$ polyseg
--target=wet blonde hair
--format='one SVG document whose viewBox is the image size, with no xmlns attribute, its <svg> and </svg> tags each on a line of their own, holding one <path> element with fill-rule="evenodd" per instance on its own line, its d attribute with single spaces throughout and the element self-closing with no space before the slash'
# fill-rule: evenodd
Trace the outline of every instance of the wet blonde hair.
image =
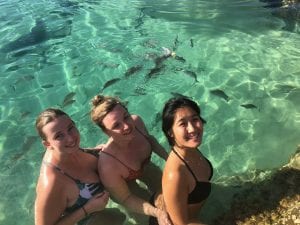
<svg viewBox="0 0 300 225">
<path fill-rule="evenodd" d="M 91 102 L 92 106 L 91 113 L 91 117 L 92 121 L 96 124 L 103 130 L 105 130 L 106 129 L 102 122 L 105 116 L 114 109 L 115 106 L 119 104 L 127 110 L 126 106 L 121 102 L 119 98 L 115 97 L 99 95 L 96 95 L 92 100 Z"/>
<path fill-rule="evenodd" d="M 43 127 L 57 118 L 61 116 L 66 116 L 71 119 L 66 113 L 59 109 L 52 108 L 48 108 L 39 114 L 39 115 L 36 120 L 35 125 L 37 131 L 42 140 L 47 140 L 47 139 L 43 131 L 42 132 Z M 71 121 L 74 123 L 72 120 Z"/>
</svg>

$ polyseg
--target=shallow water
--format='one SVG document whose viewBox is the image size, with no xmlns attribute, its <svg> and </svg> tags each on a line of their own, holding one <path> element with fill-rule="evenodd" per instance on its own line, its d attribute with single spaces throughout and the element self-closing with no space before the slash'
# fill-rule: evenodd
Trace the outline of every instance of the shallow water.
<svg viewBox="0 0 300 225">
<path fill-rule="evenodd" d="M 164 102 L 172 96 L 180 94 L 190 96 L 200 104 L 203 116 L 207 121 L 204 139 L 201 150 L 212 162 L 215 168 L 214 179 L 224 176 L 232 176 L 256 169 L 261 170 L 278 168 L 287 162 L 299 143 L 300 123 L 300 38 L 298 30 L 297 18 L 284 19 L 274 15 L 283 15 L 287 11 L 265 7 L 268 4 L 257 1 L 120 1 L 67 1 L 11 1 L 0 1 L 0 41 L 0 79 L 2 84 L 0 88 L 0 161 L 2 165 L 0 169 L 1 185 L 0 218 L 0 224 L 33 224 L 33 207 L 35 183 L 38 175 L 43 150 L 34 128 L 34 122 L 38 113 L 47 107 L 53 106 L 61 108 L 71 115 L 77 123 L 82 135 L 82 146 L 93 146 L 104 141 L 106 137 L 89 120 L 90 99 L 99 92 L 109 95 L 117 95 L 127 102 L 130 112 L 140 115 L 144 120 L 150 132 L 168 149 L 168 145 L 161 131 L 159 118 Z M 169 58 L 162 62 L 164 66 L 152 74 L 155 65 L 154 60 L 163 54 L 162 47 L 166 47 L 176 52 L 177 58 Z M 162 162 L 154 155 L 152 159 L 162 167 Z M 133 67 L 139 68 L 133 73 L 126 72 Z M 114 78 L 116 82 L 106 83 Z M 211 201 L 211 207 L 217 206 Z"/>
</svg>

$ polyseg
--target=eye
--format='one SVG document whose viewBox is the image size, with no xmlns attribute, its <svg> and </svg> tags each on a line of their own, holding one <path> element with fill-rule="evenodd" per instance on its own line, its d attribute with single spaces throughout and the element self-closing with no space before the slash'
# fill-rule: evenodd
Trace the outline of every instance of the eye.
<svg viewBox="0 0 300 225">
<path fill-rule="evenodd" d="M 75 128 L 75 126 L 73 125 L 68 128 L 68 132 L 70 132 L 74 130 Z"/>
<path fill-rule="evenodd" d="M 112 129 L 116 129 L 120 127 L 120 124 L 119 123 L 115 123 L 112 128 Z"/>
<path fill-rule="evenodd" d="M 188 124 L 184 121 L 183 121 L 178 124 L 180 127 L 184 127 Z"/>
<path fill-rule="evenodd" d="M 59 140 L 63 138 L 65 136 L 61 133 L 59 133 L 55 135 L 54 138 L 55 140 Z"/>
<path fill-rule="evenodd" d="M 129 114 L 125 114 L 124 117 L 125 120 L 127 120 L 131 118 Z"/>
<path fill-rule="evenodd" d="M 199 117 L 195 117 L 191 120 L 194 122 L 199 122 L 200 120 L 200 118 Z"/>
</svg>

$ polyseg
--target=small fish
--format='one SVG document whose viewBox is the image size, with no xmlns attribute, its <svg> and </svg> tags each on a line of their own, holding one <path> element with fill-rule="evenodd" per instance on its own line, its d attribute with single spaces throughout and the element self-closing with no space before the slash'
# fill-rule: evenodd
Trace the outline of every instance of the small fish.
<svg viewBox="0 0 300 225">
<path fill-rule="evenodd" d="M 19 152 L 19 153 L 16 154 L 12 159 L 15 161 L 17 161 L 22 158 L 25 154 L 31 150 L 33 150 L 32 147 L 34 143 L 38 140 L 38 137 L 36 136 L 29 136 L 25 139 L 24 143 L 21 148 Z"/>
<path fill-rule="evenodd" d="M 71 101 L 69 100 L 73 99 L 73 97 L 77 94 L 75 92 L 71 92 L 65 96 L 63 102 L 62 106 L 65 102 Z"/>
<path fill-rule="evenodd" d="M 178 36 L 177 34 L 174 40 L 174 44 L 173 48 L 174 52 L 177 48 L 179 43 Z"/>
<path fill-rule="evenodd" d="M 190 46 L 193 47 L 194 47 L 194 43 L 193 39 L 190 39 Z"/>
<path fill-rule="evenodd" d="M 48 84 L 41 86 L 41 87 L 45 89 L 54 87 L 54 85 L 52 84 Z"/>
<path fill-rule="evenodd" d="M 124 75 L 126 78 L 135 73 L 139 72 L 143 67 L 142 65 L 136 65 L 138 66 L 133 66 L 128 69 L 125 73 Z"/>
<path fill-rule="evenodd" d="M 248 104 L 243 104 L 239 106 L 241 106 L 247 109 L 255 109 L 259 108 L 255 105 L 250 103 Z"/>
<path fill-rule="evenodd" d="M 157 122 L 161 121 L 162 117 L 162 113 L 161 112 L 157 112 L 159 113 L 156 113 L 155 119 L 155 123 L 159 123 Z"/>
<path fill-rule="evenodd" d="M 6 72 L 16 71 L 20 69 L 21 67 L 18 65 L 13 65 L 15 66 L 8 67 L 6 70 Z"/>
<path fill-rule="evenodd" d="M 25 119 L 30 113 L 29 111 L 25 111 L 23 112 L 22 112 L 20 116 L 21 120 Z"/>
<path fill-rule="evenodd" d="M 213 89 L 215 90 L 210 90 L 210 93 L 217 96 L 222 98 L 228 102 L 230 99 L 228 95 L 223 91 L 219 89 Z"/>
<path fill-rule="evenodd" d="M 183 57 L 176 55 L 174 58 L 179 61 L 182 62 L 186 62 L 186 61 Z"/>
<path fill-rule="evenodd" d="M 195 80 L 195 83 L 200 81 L 197 80 L 197 74 L 195 72 L 188 70 L 184 70 L 184 72 Z"/>
<path fill-rule="evenodd" d="M 110 80 L 105 83 L 102 88 L 102 91 L 108 87 L 112 85 L 121 80 L 121 78 L 114 78 Z"/>
<path fill-rule="evenodd" d="M 64 103 L 60 106 L 63 108 L 64 108 L 72 104 L 77 100 L 73 99 L 69 99 L 68 101 L 62 102 Z"/>
<path fill-rule="evenodd" d="M 166 65 L 160 65 L 160 66 L 152 68 L 148 74 L 147 73 L 148 78 L 150 78 L 154 75 L 155 75 L 161 71 L 165 66 Z"/>
</svg>

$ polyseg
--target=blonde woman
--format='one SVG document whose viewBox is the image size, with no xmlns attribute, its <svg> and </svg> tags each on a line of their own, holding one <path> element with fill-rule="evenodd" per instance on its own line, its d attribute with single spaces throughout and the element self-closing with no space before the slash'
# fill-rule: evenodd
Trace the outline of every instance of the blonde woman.
<svg viewBox="0 0 300 225">
<path fill-rule="evenodd" d="M 147 199 L 134 193 L 132 187 L 138 179 L 144 181 L 153 192 L 161 187 L 161 171 L 154 168 L 157 168 L 150 162 L 152 151 L 156 153 L 165 160 L 167 157 L 167 153 L 154 137 L 149 134 L 142 119 L 139 116 L 130 114 L 124 104 L 118 99 L 113 97 L 97 95 L 93 98 L 92 105 L 91 118 L 102 130 L 108 137 L 106 144 L 104 144 L 100 154 L 98 168 L 101 179 L 105 187 L 109 192 L 114 200 L 129 210 L 144 215 L 156 217 L 160 225 L 169 225 L 170 221 L 165 211 L 159 209 L 150 204 Z"/>
</svg>

